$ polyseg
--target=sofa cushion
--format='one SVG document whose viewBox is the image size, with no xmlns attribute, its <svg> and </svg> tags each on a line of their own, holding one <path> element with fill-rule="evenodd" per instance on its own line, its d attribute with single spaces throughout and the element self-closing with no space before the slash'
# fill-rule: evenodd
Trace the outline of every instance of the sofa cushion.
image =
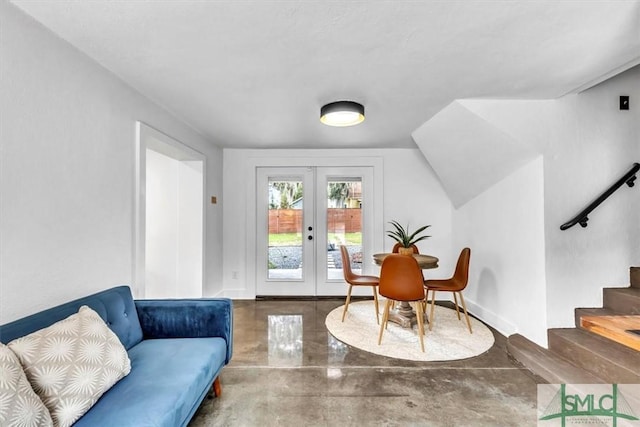
<svg viewBox="0 0 640 427">
<path fill-rule="evenodd" d="M 224 365 L 227 349 L 226 341 L 221 338 L 168 338 L 145 340 L 128 351 L 132 366 L 131 373 L 104 394 L 88 413 L 77 422 L 73 427 L 93 426 L 102 425 L 100 421 L 109 418 L 109 425 L 124 427 L 128 426 L 143 427 L 147 426 L 162 427 L 171 427 L 186 426 Z"/>
<path fill-rule="evenodd" d="M 129 372 L 131 367 L 127 353 L 119 339 L 108 327 L 99 315 L 87 306 L 82 306 L 77 313 L 48 327 L 13 341 L 8 345 L 17 355 L 31 384 L 49 410 L 56 425 L 63 427 L 71 425 L 87 411 L 99 398 L 105 392 Z"/>
<path fill-rule="evenodd" d="M 13 340 L 49 326 L 56 322 L 64 319 L 77 312 L 81 306 L 85 305 L 97 312 L 109 327 L 118 337 L 127 350 L 142 341 L 142 331 L 139 321 L 131 290 L 128 286 L 119 286 L 68 302 L 0 326 L 0 342 L 7 343 Z"/>
<path fill-rule="evenodd" d="M 0 425 L 20 427 L 36 426 L 47 427 L 54 425 L 48 410 L 31 387 L 16 355 L 4 344 L 0 344 Z"/>
<path fill-rule="evenodd" d="M 174 338 L 193 338 L 220 337 L 226 340 L 227 345 L 226 364 L 231 360 L 233 347 L 233 302 L 227 298 L 199 298 L 196 299 L 135 300 L 135 304 L 144 338 L 145 339 Z"/>
</svg>

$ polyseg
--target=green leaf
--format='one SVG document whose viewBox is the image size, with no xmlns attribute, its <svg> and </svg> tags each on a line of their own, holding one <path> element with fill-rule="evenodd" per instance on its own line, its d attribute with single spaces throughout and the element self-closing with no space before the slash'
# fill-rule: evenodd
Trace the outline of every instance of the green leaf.
<svg viewBox="0 0 640 427">
<path fill-rule="evenodd" d="M 427 229 L 431 225 L 428 225 L 421 227 L 414 232 L 414 233 L 410 235 L 409 240 L 413 240 L 418 234 Z"/>
<path fill-rule="evenodd" d="M 387 230 L 387 236 L 400 243 L 404 247 L 410 247 L 414 244 L 431 236 L 417 236 L 432 225 L 428 225 L 422 226 L 417 229 L 411 234 L 409 230 L 409 225 L 407 224 L 406 228 L 402 226 L 399 222 L 393 220 L 388 222 L 391 224 L 395 230 Z"/>
</svg>

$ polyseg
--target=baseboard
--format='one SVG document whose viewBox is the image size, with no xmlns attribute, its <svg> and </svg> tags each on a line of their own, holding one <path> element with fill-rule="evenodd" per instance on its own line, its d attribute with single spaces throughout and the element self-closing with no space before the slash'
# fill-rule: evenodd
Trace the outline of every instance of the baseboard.
<svg viewBox="0 0 640 427">
<path fill-rule="evenodd" d="M 465 299 L 468 311 L 476 317 L 489 325 L 495 329 L 503 335 L 507 337 L 518 332 L 517 327 L 513 324 L 490 310 L 487 309 L 466 298 Z"/>
<path fill-rule="evenodd" d="M 222 297 L 239 300 L 251 300 L 255 299 L 255 292 L 249 292 L 245 289 L 224 289 L 218 296 Z"/>
<path fill-rule="evenodd" d="M 345 296 L 307 296 L 303 295 L 297 296 L 293 295 L 291 296 L 282 296 L 260 295 L 256 295 L 255 300 L 258 301 L 296 300 L 301 301 L 321 301 L 330 300 L 339 301 L 344 303 L 345 299 Z M 352 296 L 350 301 L 356 301 L 373 300 L 373 296 Z"/>
</svg>

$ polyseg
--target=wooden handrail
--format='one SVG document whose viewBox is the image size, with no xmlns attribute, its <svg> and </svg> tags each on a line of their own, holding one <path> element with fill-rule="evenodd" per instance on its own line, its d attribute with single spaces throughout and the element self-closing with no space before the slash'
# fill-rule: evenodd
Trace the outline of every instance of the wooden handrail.
<svg viewBox="0 0 640 427">
<path fill-rule="evenodd" d="M 634 163 L 633 167 L 623 176 L 604 192 L 595 200 L 582 211 L 573 218 L 560 226 L 560 230 L 565 230 L 579 223 L 583 228 L 587 227 L 588 215 L 606 199 L 625 183 L 630 187 L 634 187 L 634 182 L 636 178 L 636 174 L 640 169 L 640 163 Z"/>
</svg>

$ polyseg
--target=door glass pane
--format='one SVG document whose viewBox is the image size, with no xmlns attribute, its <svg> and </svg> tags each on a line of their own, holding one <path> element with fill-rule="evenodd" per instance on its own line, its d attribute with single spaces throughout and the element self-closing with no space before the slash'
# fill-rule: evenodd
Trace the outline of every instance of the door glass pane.
<svg viewBox="0 0 640 427">
<path fill-rule="evenodd" d="M 343 245 L 347 246 L 352 270 L 357 274 L 361 274 L 362 268 L 362 183 L 361 177 L 353 178 L 330 178 L 327 183 L 327 280 L 343 280 L 342 261 L 339 246 Z"/>
<path fill-rule="evenodd" d="M 268 212 L 268 279 L 289 280 L 302 280 L 303 232 L 303 184 L 301 180 L 279 180 L 270 178 L 268 188 L 269 207 Z"/>
</svg>

